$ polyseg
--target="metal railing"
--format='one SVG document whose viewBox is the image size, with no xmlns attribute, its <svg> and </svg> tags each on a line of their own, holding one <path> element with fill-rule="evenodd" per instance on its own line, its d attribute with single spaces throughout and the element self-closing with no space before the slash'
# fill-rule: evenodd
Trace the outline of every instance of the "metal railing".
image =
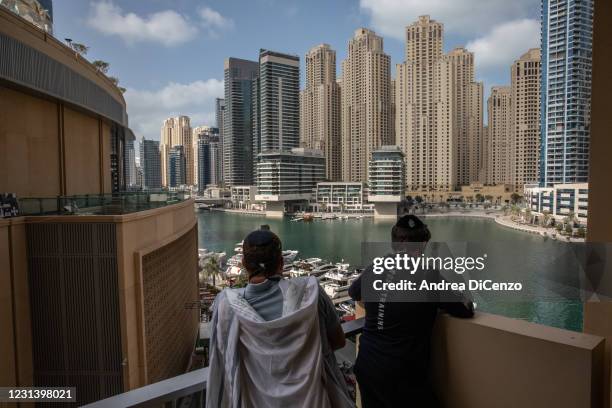
<svg viewBox="0 0 612 408">
<path fill-rule="evenodd" d="M 149 407 L 204 407 L 205 396 L 208 373 L 208 367 L 196 370 L 136 389 L 83 406 L 87 408 L 119 408 L 136 407 L 140 408 Z M 361 318 L 341 324 L 346 338 L 351 337 L 361 333 L 365 319 Z"/>
<path fill-rule="evenodd" d="M 26 216 L 61 215 L 121 215 L 148 210 L 178 203 L 189 199 L 189 193 L 169 191 L 140 191 L 136 192 L 124 192 L 105 194 L 63 196 L 40 198 L 18 198 L 19 208 L 19 215 Z"/>
</svg>

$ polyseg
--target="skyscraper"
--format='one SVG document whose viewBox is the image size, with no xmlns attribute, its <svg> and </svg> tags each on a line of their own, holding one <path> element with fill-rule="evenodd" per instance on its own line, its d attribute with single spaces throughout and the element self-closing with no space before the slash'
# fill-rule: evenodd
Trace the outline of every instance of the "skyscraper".
<svg viewBox="0 0 612 408">
<path fill-rule="evenodd" d="M 177 145 L 170 148 L 168 155 L 168 187 L 173 188 L 177 188 L 186 184 L 187 167 L 187 162 L 185 154 L 185 147 L 182 145 Z"/>
<path fill-rule="evenodd" d="M 397 65 L 396 90 L 396 140 L 406 156 L 407 166 L 407 186 L 414 191 L 449 191 L 460 185 L 468 184 L 480 178 L 482 164 L 483 110 L 482 105 L 483 85 L 474 81 L 474 54 L 463 48 L 457 48 L 443 55 L 443 25 L 427 16 L 421 16 L 417 21 L 406 28 L 406 50 L 405 63 Z"/>
<path fill-rule="evenodd" d="M 367 181 L 367 166 L 373 151 L 381 146 L 392 143 L 391 136 L 391 98 L 390 57 L 384 53 L 382 37 L 378 36 L 372 31 L 361 27 L 354 34 L 348 45 L 348 56 L 342 63 L 341 121 L 342 125 L 341 135 L 342 143 L 342 177 L 344 181 Z"/>
<path fill-rule="evenodd" d="M 148 140 L 143 137 L 140 144 L 140 164 L 143 175 L 142 188 L 151 190 L 160 189 L 162 185 L 161 182 L 161 160 L 159 142 L 154 140 Z"/>
<path fill-rule="evenodd" d="M 125 146 L 124 167 L 126 187 L 129 189 L 133 189 L 136 188 L 136 160 L 134 140 L 125 140 Z"/>
<path fill-rule="evenodd" d="M 220 154 L 221 154 L 219 162 L 220 168 L 220 172 L 219 176 L 220 178 L 219 183 L 222 183 L 223 179 L 223 170 L 224 166 L 223 161 L 223 125 L 225 110 L 225 99 L 220 98 L 216 98 L 215 105 L 215 112 L 216 126 L 219 131 L 219 142 Z"/>
<path fill-rule="evenodd" d="M 453 122 L 454 154 L 456 160 L 454 168 L 455 180 L 458 185 L 467 185 L 478 180 L 482 161 L 483 103 L 483 82 L 475 82 L 474 53 L 468 51 L 464 48 L 459 47 L 452 50 L 445 58 L 453 76 L 453 108 L 454 118 Z"/>
<path fill-rule="evenodd" d="M 179 116 L 166 119 L 163 123 L 161 130 L 161 140 L 160 147 L 162 163 L 162 186 L 169 186 L 170 182 L 168 181 L 169 156 L 170 149 L 175 146 L 183 146 L 183 154 L 185 155 L 186 167 L 185 179 L 183 184 L 190 185 L 194 185 L 193 164 L 193 155 L 192 132 L 190 124 L 190 118 L 187 116 Z"/>
<path fill-rule="evenodd" d="M 223 117 L 223 144 L 224 180 L 227 185 L 251 185 L 253 181 L 253 167 L 249 164 L 253 163 L 252 114 L 252 93 L 253 83 L 258 75 L 259 67 L 257 62 L 233 58 L 225 59 L 224 72 L 225 100 L 225 109 Z"/>
<path fill-rule="evenodd" d="M 579 183 L 588 181 L 592 50 L 593 24 L 593 0 L 542 0 L 542 41 L 541 133 L 540 183 L 545 186 L 551 186 L 556 183 Z"/>
<path fill-rule="evenodd" d="M 511 87 L 505 86 L 492 87 L 490 96 L 487 102 L 488 112 L 487 151 L 488 155 L 487 164 L 487 169 L 485 182 L 489 184 L 501 184 L 508 183 L 510 179 L 510 149 L 512 130 L 512 91 Z"/>
<path fill-rule="evenodd" d="M 300 95 L 300 143 L 303 147 L 320 150 L 324 152 L 326 164 L 326 179 L 335 181 L 341 179 L 340 88 L 336 79 L 336 53 L 325 43 L 312 48 L 306 55 L 306 86 Z"/>
<path fill-rule="evenodd" d="M 259 55 L 259 75 L 256 93 L 256 97 L 253 102 L 255 111 L 258 119 L 258 123 L 253 134 L 253 145 L 254 153 L 258 154 L 264 151 L 277 150 L 288 150 L 299 146 L 299 57 L 262 49 Z"/>
<path fill-rule="evenodd" d="M 197 164 L 195 167 L 195 173 L 197 177 L 198 192 L 203 192 L 208 185 L 219 185 L 221 182 L 221 154 L 219 132 L 219 128 L 204 126 L 194 128 L 194 141 L 195 161 Z"/>
<path fill-rule="evenodd" d="M 512 124 L 512 132 L 509 155 L 510 159 L 510 178 L 509 183 L 513 184 L 518 191 L 522 191 L 522 185 L 537 183 L 539 179 L 540 117 L 540 49 L 531 49 L 514 62 L 511 71 Z"/>
</svg>

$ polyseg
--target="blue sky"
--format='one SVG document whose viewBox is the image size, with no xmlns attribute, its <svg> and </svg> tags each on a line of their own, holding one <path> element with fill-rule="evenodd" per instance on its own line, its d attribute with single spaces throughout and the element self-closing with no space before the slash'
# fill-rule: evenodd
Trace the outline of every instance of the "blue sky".
<svg viewBox="0 0 612 408">
<path fill-rule="evenodd" d="M 540 0 L 234 0 L 55 0 L 54 5 L 54 34 L 61 39 L 68 38 L 90 46 L 89 59 L 103 59 L 111 64 L 110 75 L 118 77 L 125 88 L 131 127 L 138 135 L 159 140 L 161 122 L 167 117 L 179 114 L 192 116 L 192 125 L 214 125 L 214 98 L 223 96 L 223 60 L 230 56 L 256 60 L 260 47 L 299 55 L 302 59 L 309 48 L 320 43 L 329 43 L 337 52 L 338 74 L 340 75 L 340 62 L 346 57 L 348 41 L 358 27 L 369 27 L 385 38 L 385 50 L 392 58 L 392 76 L 395 77 L 395 64 L 403 61 L 404 48 L 403 29 L 420 15 L 428 14 L 445 25 L 445 49 L 449 50 L 456 46 L 466 46 L 475 53 L 478 80 L 485 81 L 486 95 L 490 86 L 509 83 L 509 65 L 529 48 L 539 46 L 539 24 Z"/>
</svg>

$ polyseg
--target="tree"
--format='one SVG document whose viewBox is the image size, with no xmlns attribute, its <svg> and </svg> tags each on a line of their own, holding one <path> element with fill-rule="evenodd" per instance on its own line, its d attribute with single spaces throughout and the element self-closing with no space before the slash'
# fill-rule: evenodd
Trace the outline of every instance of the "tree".
<svg viewBox="0 0 612 408">
<path fill-rule="evenodd" d="M 491 203 L 493 199 L 493 196 L 489 195 L 486 195 L 485 198 L 485 200 Z"/>
<path fill-rule="evenodd" d="M 94 60 L 92 63 L 98 70 L 104 74 L 107 74 L 108 70 L 109 70 L 110 64 L 107 62 L 100 60 Z"/>
<path fill-rule="evenodd" d="M 70 42 L 70 46 L 78 55 L 83 56 L 87 55 L 88 50 L 89 52 L 89 47 L 85 45 L 80 43 Z"/>
<path fill-rule="evenodd" d="M 518 193 L 515 192 L 511 194 L 511 200 L 512 204 L 517 204 L 519 201 L 521 197 Z"/>
<path fill-rule="evenodd" d="M 482 194 L 478 193 L 477 193 L 475 197 L 477 202 L 481 203 L 484 202 L 484 196 Z"/>
<path fill-rule="evenodd" d="M 418 194 L 415 198 L 415 201 L 419 204 L 421 204 L 423 202 L 423 198 L 419 195 Z"/>
<path fill-rule="evenodd" d="M 122 87 L 119 86 L 119 79 L 115 77 L 109 77 L 109 79 L 123 94 L 124 92 L 125 94 L 126 88 Z"/>
<path fill-rule="evenodd" d="M 203 262 L 201 273 L 202 277 L 207 280 L 212 279 L 213 286 L 216 286 L 216 277 L 220 275 L 221 271 L 220 271 L 218 259 L 216 255 L 208 258 Z"/>
<path fill-rule="evenodd" d="M 584 238 L 586 236 L 586 232 L 585 228 L 581 226 L 582 227 L 579 227 L 576 233 L 576 236 L 579 237 Z"/>
<path fill-rule="evenodd" d="M 532 217 L 531 211 L 528 207 L 525 211 L 525 218 L 528 223 L 531 223 L 531 215 Z"/>
<path fill-rule="evenodd" d="M 572 225 L 570 224 L 566 224 L 565 227 L 565 231 L 566 233 L 571 235 L 573 231 Z"/>
<path fill-rule="evenodd" d="M 549 211 L 547 210 L 545 210 L 542 212 L 543 216 L 543 225 L 546 227 L 548 224 L 550 220 L 551 216 Z"/>
</svg>

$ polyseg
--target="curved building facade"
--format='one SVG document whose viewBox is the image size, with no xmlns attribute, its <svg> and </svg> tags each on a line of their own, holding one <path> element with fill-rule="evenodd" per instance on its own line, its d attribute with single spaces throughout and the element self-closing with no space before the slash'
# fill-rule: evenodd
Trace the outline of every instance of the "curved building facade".
<svg viewBox="0 0 612 408">
<path fill-rule="evenodd" d="M 0 124 L 0 191 L 16 193 L 18 197 L 46 197 L 63 195 L 108 193 L 125 190 L 125 175 L 121 158 L 126 140 L 132 140 L 133 136 L 127 125 L 126 105 L 121 91 L 91 64 L 60 42 L 5 8 L 0 7 Z"/>
<path fill-rule="evenodd" d="M 127 122 L 126 104 L 121 91 L 103 74 L 78 54 L 7 7 L 0 7 L 0 193 L 16 193 L 21 215 L 0 220 L 0 384 L 7 386 L 76 387 L 76 400 L 72 405 L 81 405 L 184 373 L 190 367 L 199 327 L 199 309 L 185 305 L 198 304 L 197 227 L 192 200 L 177 193 L 142 193 L 126 192 L 127 167 L 124 153 L 134 139 Z"/>
</svg>

